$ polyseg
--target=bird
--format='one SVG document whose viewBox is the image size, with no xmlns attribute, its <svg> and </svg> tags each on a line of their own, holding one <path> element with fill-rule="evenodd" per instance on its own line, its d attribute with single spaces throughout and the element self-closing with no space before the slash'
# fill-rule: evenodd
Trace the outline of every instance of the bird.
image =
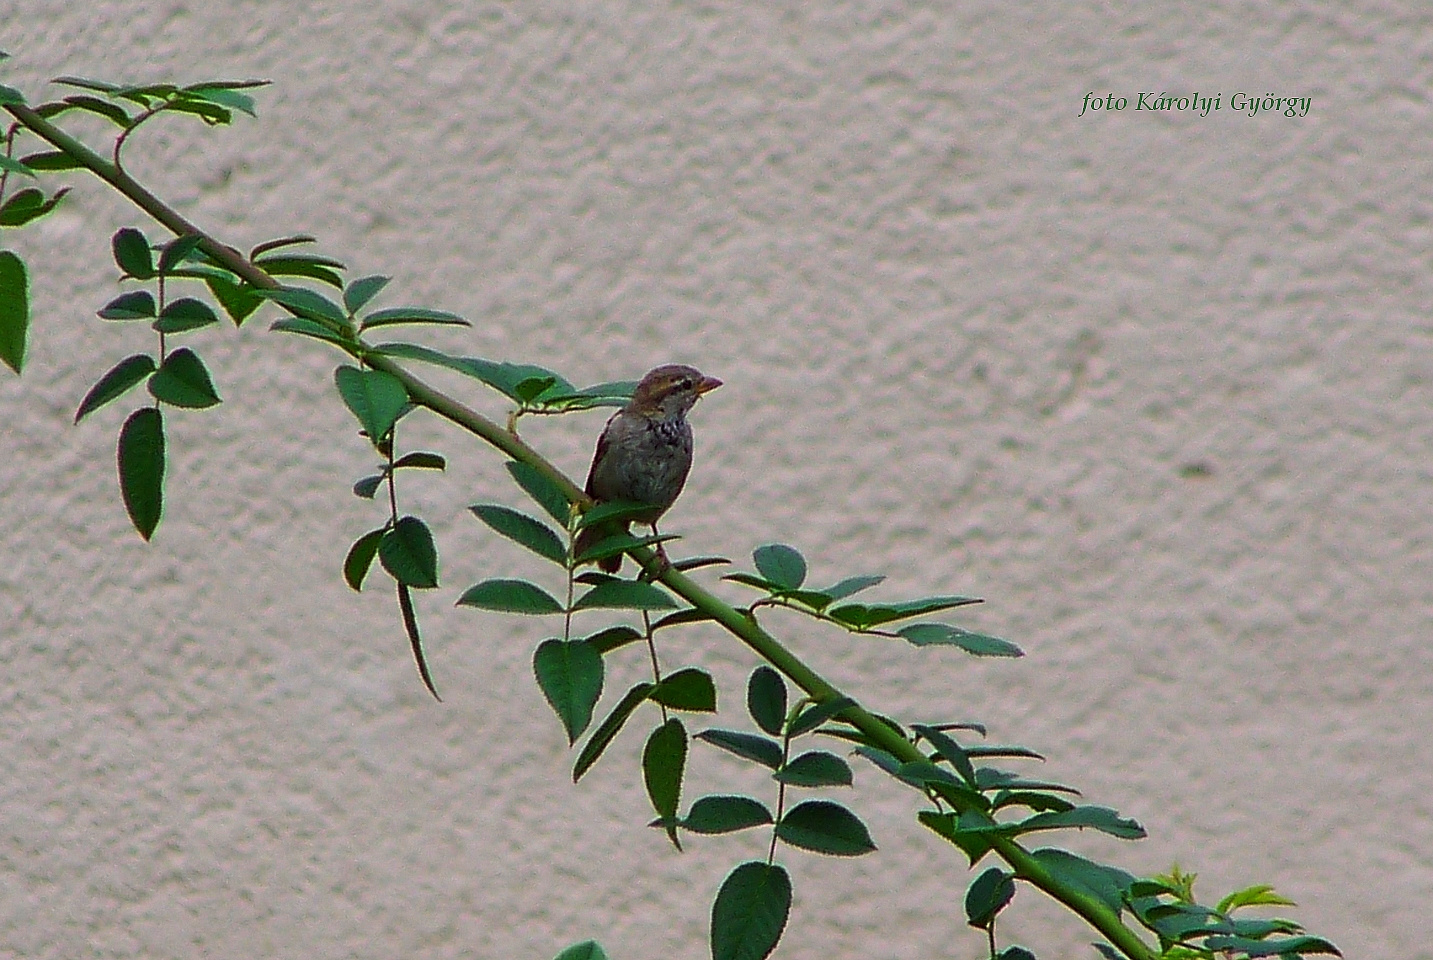
<svg viewBox="0 0 1433 960">
<path fill-rule="evenodd" d="M 629 532 L 632 521 L 650 526 L 656 536 L 658 519 L 670 508 L 682 490 L 693 462 L 693 432 L 685 417 L 701 396 L 722 385 L 722 380 L 704 375 L 690 365 L 668 364 L 651 369 L 637 385 L 630 401 L 609 418 L 598 440 L 584 490 L 597 504 L 619 500 L 651 505 L 649 510 L 626 518 L 583 528 L 574 544 L 574 556 L 580 557 L 583 552 L 603 539 Z M 621 568 L 622 553 L 598 559 L 599 568 L 614 574 Z M 658 544 L 659 559 L 665 565 L 666 555 Z"/>
</svg>

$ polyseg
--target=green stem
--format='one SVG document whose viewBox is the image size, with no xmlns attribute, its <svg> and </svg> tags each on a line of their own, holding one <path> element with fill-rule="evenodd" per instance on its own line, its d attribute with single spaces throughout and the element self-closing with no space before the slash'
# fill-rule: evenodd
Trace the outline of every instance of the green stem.
<svg viewBox="0 0 1433 960">
<path fill-rule="evenodd" d="M 7 104 L 5 108 L 29 129 L 89 169 L 177 236 L 200 235 L 199 247 L 214 260 L 257 288 L 274 289 L 281 285 L 235 249 L 222 244 L 169 207 L 122 170 L 24 105 Z M 593 505 L 592 500 L 554 465 L 508 430 L 413 376 L 389 358 L 365 351 L 360 344 L 352 349 L 372 368 L 386 371 L 402 380 L 411 400 L 491 444 L 506 455 L 538 470 L 562 492 L 569 502 L 585 509 Z M 822 702 L 845 695 L 763 629 L 752 616 L 731 606 L 683 573 L 669 567 L 658 577 L 669 589 L 712 618 L 787 677 L 815 701 Z M 993 848 L 1020 877 L 1066 905 L 1107 938 L 1112 945 L 1135 960 L 1155 960 L 1157 954 L 1104 903 L 1082 889 L 1062 883 L 1022 846 L 1009 838 L 995 838 Z M 851 706 L 838 715 L 872 743 L 904 762 L 927 759 L 916 746 L 860 706 Z M 656 562 L 656 552 L 646 547 L 629 551 L 637 561 L 650 570 Z"/>
</svg>

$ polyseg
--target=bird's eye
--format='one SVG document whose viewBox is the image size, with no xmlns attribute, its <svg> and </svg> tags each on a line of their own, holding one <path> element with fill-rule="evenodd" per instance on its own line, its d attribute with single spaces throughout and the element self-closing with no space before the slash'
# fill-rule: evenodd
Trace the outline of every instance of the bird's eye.
<svg viewBox="0 0 1433 960">
<path fill-rule="evenodd" d="M 690 377 L 683 377 L 678 380 L 676 385 L 678 389 L 684 391 L 692 389 L 694 384 Z"/>
</svg>

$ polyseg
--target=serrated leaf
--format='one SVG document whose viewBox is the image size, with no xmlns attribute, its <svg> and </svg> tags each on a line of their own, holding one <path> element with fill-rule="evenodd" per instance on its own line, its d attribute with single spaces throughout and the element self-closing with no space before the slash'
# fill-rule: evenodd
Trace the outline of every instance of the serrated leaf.
<svg viewBox="0 0 1433 960">
<path fill-rule="evenodd" d="M 918 821 L 957 846 L 967 855 L 970 865 L 973 866 L 988 853 L 995 843 L 995 835 L 962 831 L 958 826 L 956 814 L 941 813 L 925 810 L 918 813 Z"/>
<path fill-rule="evenodd" d="M 604 669 L 600 654 L 590 642 L 549 639 L 539 645 L 534 655 L 533 670 L 540 689 L 562 723 L 571 746 L 586 730 L 603 689 Z"/>
<path fill-rule="evenodd" d="M 946 733 L 926 725 L 912 725 L 913 730 L 928 741 L 940 757 L 948 762 L 966 782 L 972 784 L 976 783 L 976 775 L 968 753 L 961 745 Z"/>
<path fill-rule="evenodd" d="M 992 810 L 1015 806 L 1023 806 L 1038 812 L 1057 812 L 1074 809 L 1075 804 L 1056 795 L 1033 791 L 1000 791 L 992 799 Z"/>
<path fill-rule="evenodd" d="M 628 533 L 617 533 L 602 539 L 583 549 L 574 559 L 580 564 L 622 554 L 637 547 L 648 546 L 680 539 L 679 535 L 653 535 L 642 537 L 635 537 Z"/>
<path fill-rule="evenodd" d="M 112 236 L 112 250 L 115 261 L 124 274 L 139 280 L 147 280 L 154 277 L 155 271 L 149 242 L 139 230 L 127 227 L 119 230 Z"/>
<path fill-rule="evenodd" d="M 1257 940 L 1236 936 L 1219 935 L 1207 938 L 1202 945 L 1206 950 L 1241 952 L 1249 958 L 1319 954 L 1343 956 L 1337 947 L 1325 938 L 1310 936 L 1302 936 L 1264 940 Z"/>
<path fill-rule="evenodd" d="M 777 837 L 792 845 L 815 852 L 837 856 L 860 856 L 876 849 L 867 829 L 860 819 L 843 806 L 829 800 L 808 800 L 799 804 L 785 814 L 775 828 Z"/>
<path fill-rule="evenodd" d="M 981 767 L 976 772 L 976 782 L 980 790 L 985 791 L 996 789 L 1019 789 L 1052 791 L 1078 795 L 1079 790 L 1054 782 L 1041 781 L 1024 777 L 1020 775 L 990 767 Z"/>
<path fill-rule="evenodd" d="M 577 782 L 596 762 L 636 709 L 647 697 L 653 687 L 652 683 L 642 682 L 631 688 L 609 715 L 605 718 L 585 744 L 574 764 L 573 781 Z"/>
<path fill-rule="evenodd" d="M 18 375 L 22 371 L 26 357 L 29 317 L 28 277 L 24 262 L 15 254 L 9 251 L 0 251 L 0 359 Z"/>
<path fill-rule="evenodd" d="M 576 601 L 573 607 L 574 611 L 588 609 L 623 609 L 646 610 L 676 609 L 677 605 L 665 592 L 649 583 L 627 580 L 613 580 L 595 586 Z"/>
<path fill-rule="evenodd" d="M 157 407 L 144 407 L 134 412 L 123 425 L 118 442 L 118 468 L 122 496 L 132 524 L 146 541 L 150 539 L 161 518 L 163 502 L 163 487 L 166 458 L 162 414 Z"/>
<path fill-rule="evenodd" d="M 154 322 L 153 327 L 157 332 L 168 334 L 179 333 L 218 323 L 218 317 L 208 304 L 193 298 L 180 298 L 169 303 L 163 308 L 158 319 Z"/>
<path fill-rule="evenodd" d="M 321 324 L 315 321 L 304 318 L 283 318 L 273 322 L 270 326 L 270 331 L 288 332 L 343 346 L 350 342 Z"/>
<path fill-rule="evenodd" d="M 121 295 L 113 299 L 96 313 L 100 318 L 110 320 L 152 319 L 156 314 L 156 305 L 153 296 L 147 291 L 133 291 Z"/>
<path fill-rule="evenodd" d="M 836 601 L 882 583 L 886 578 L 881 575 L 865 575 L 846 578 L 820 592 L 822 592 Z"/>
<path fill-rule="evenodd" d="M 671 718 L 652 732 L 644 748 L 642 759 L 643 778 L 649 798 L 661 824 L 677 849 L 681 849 L 676 830 L 677 824 L 676 818 L 688 749 L 687 734 L 679 718 Z"/>
<path fill-rule="evenodd" d="M 782 544 L 768 544 L 756 549 L 753 554 L 753 559 L 759 573 L 768 581 L 783 590 L 797 590 L 805 580 L 807 569 L 806 562 L 800 553 L 792 547 Z"/>
<path fill-rule="evenodd" d="M 355 496 L 364 499 L 373 499 L 378 488 L 386 478 L 382 475 L 371 475 L 361 478 L 353 484 L 352 491 Z"/>
<path fill-rule="evenodd" d="M 713 960 L 763 960 L 772 953 L 780 939 L 788 918 L 791 901 L 791 883 L 785 868 L 760 862 L 747 862 L 735 868 L 722 883 L 713 905 L 711 919 L 711 948 Z"/>
<path fill-rule="evenodd" d="M 536 468 L 520 461 L 508 461 L 506 467 L 516 484 L 565 529 L 569 513 L 569 503 L 555 483 Z"/>
<path fill-rule="evenodd" d="M 836 786 L 850 786 L 853 781 L 852 769 L 842 758 L 825 751 L 809 751 L 789 761 L 773 775 L 777 781 L 792 786 L 812 788 Z"/>
<path fill-rule="evenodd" d="M 686 668 L 663 678 L 650 693 L 650 699 L 672 709 L 690 712 L 715 712 L 717 708 L 716 688 L 710 674 L 696 668 Z"/>
<path fill-rule="evenodd" d="M 1216 908 L 1220 913 L 1228 913 L 1246 906 L 1296 906 L 1295 902 L 1276 893 L 1271 885 L 1259 884 L 1235 891 L 1221 899 Z"/>
<path fill-rule="evenodd" d="M 711 835 L 733 832 L 772 823 L 773 818 L 768 808 L 757 800 L 742 796 L 713 795 L 700 798 L 692 806 L 687 816 L 681 823 L 684 828 L 696 833 Z"/>
<path fill-rule="evenodd" d="M 431 695 L 438 701 L 442 701 L 434 685 L 423 648 L 419 627 L 412 601 L 410 587 L 400 580 L 396 585 L 401 615 L 420 678 Z M 382 541 L 380 541 L 380 554 L 382 550 Z"/>
<path fill-rule="evenodd" d="M 69 86 L 101 92 L 112 93 L 122 89 L 119 85 L 102 81 L 97 81 L 70 75 L 66 75 L 54 79 L 52 82 L 59 85 Z"/>
<path fill-rule="evenodd" d="M 317 238 L 311 235 L 301 234 L 282 237 L 260 243 L 254 246 L 249 253 L 250 262 L 270 251 L 289 246 L 308 244 L 316 242 Z"/>
<path fill-rule="evenodd" d="M 763 731 L 773 736 L 780 736 L 787 712 L 787 692 L 785 683 L 777 672 L 769 666 L 763 665 L 756 668 L 750 676 L 747 691 L 747 707 L 752 718 Z"/>
<path fill-rule="evenodd" d="M 347 324 L 347 316 L 337 304 L 313 290 L 297 287 L 283 287 L 278 289 L 266 290 L 255 290 L 254 295 L 282 305 L 302 317 L 330 324 L 339 329 L 345 329 Z"/>
<path fill-rule="evenodd" d="M 596 941 L 588 940 L 571 946 L 563 950 L 554 960 L 608 960 L 608 956 Z"/>
<path fill-rule="evenodd" d="M 720 579 L 733 582 L 771 593 L 780 593 L 780 587 L 776 584 L 755 575 L 737 572 L 725 575 Z"/>
<path fill-rule="evenodd" d="M 21 91 L 9 86 L 4 85 L 0 85 L 0 105 L 19 104 L 25 104 L 25 99 Z"/>
<path fill-rule="evenodd" d="M 153 358 L 147 355 L 133 355 L 121 361 L 112 368 L 94 385 L 81 402 L 73 420 L 77 424 L 86 416 L 124 394 L 154 372 L 156 368 Z"/>
<path fill-rule="evenodd" d="M 947 645 L 955 646 L 977 656 L 1023 657 L 1023 650 L 1012 642 L 997 637 L 974 633 L 952 625 L 937 623 L 919 623 L 900 628 L 895 633 L 916 646 Z"/>
<path fill-rule="evenodd" d="M 783 752 L 780 744 L 763 736 L 735 731 L 720 729 L 708 729 L 696 735 L 695 739 L 701 740 L 741 757 L 761 764 L 775 770 L 781 766 Z"/>
<path fill-rule="evenodd" d="M 343 293 L 343 299 L 344 305 L 350 314 L 355 314 L 365 306 L 384 289 L 392 279 L 386 276 L 374 275 L 355 279 L 348 284 Z"/>
<path fill-rule="evenodd" d="M 458 315 L 449 312 L 422 308 L 411 307 L 407 308 L 392 308 L 376 311 L 362 318 L 359 330 L 366 331 L 379 327 L 409 324 L 430 324 L 472 326 L 470 322 Z"/>
<path fill-rule="evenodd" d="M 394 462 L 393 469 L 408 468 L 417 469 L 442 470 L 446 469 L 446 459 L 440 454 L 422 451 L 415 451 L 404 455 Z"/>
<path fill-rule="evenodd" d="M 376 370 L 363 370 L 348 366 L 340 366 L 335 371 L 335 384 L 345 404 L 360 422 L 371 441 L 376 443 L 387 435 L 409 402 L 408 394 L 401 380 L 388 372 Z"/>
<path fill-rule="evenodd" d="M 226 125 L 232 121 L 232 112 L 223 107 L 194 98 L 178 98 L 170 100 L 163 108 L 173 112 L 200 116 L 209 126 Z"/>
<path fill-rule="evenodd" d="M 1060 882 L 1081 888 L 1099 900 L 1113 912 L 1119 912 L 1123 906 L 1123 892 L 1136 878 L 1123 870 L 1094 862 L 1069 852 L 1055 848 L 1042 848 L 1032 852 L 1032 856 Z"/>
<path fill-rule="evenodd" d="M 604 655 L 622 647 L 644 639 L 644 635 L 628 625 L 617 625 L 602 630 L 586 638 L 586 642 L 598 653 Z"/>
<path fill-rule="evenodd" d="M 204 279 L 211 292 L 233 321 L 237 327 L 258 309 L 264 300 L 235 280 L 215 275 L 206 275 Z M 327 338 L 339 343 L 339 339 L 329 334 Z"/>
<path fill-rule="evenodd" d="M 587 510 L 578 518 L 576 526 L 579 530 L 616 520 L 630 520 L 649 513 L 652 505 L 630 501 L 607 501 L 598 504 Z"/>
<path fill-rule="evenodd" d="M 572 393 L 574 389 L 571 384 L 551 371 L 532 365 L 501 363 L 473 357 L 456 357 L 418 344 L 395 342 L 381 344 L 373 349 L 378 353 L 398 359 L 409 359 L 441 365 L 479 380 L 517 402 L 525 402 L 516 390 L 518 385 L 534 378 L 553 378 L 551 389 L 557 393 Z"/>
<path fill-rule="evenodd" d="M 187 258 L 198 246 L 202 239 L 200 234 L 188 234 L 177 238 L 164 246 L 157 269 L 158 273 L 166 275 Z"/>
<path fill-rule="evenodd" d="M 384 527 L 368 532 L 354 542 L 346 556 L 343 567 L 343 575 L 346 583 L 355 591 L 361 591 L 363 583 L 377 553 L 380 541 L 388 528 Z"/>
<path fill-rule="evenodd" d="M 431 531 L 421 519 L 406 515 L 384 534 L 380 541 L 378 551 L 381 564 L 398 582 L 416 588 L 434 588 L 438 586 L 438 557 Z"/>
<path fill-rule="evenodd" d="M 158 400 L 183 408 L 202 409 L 214 406 L 221 402 L 208 371 L 200 358 L 190 349 L 182 348 L 169 354 L 148 381 L 148 391 Z"/>
<path fill-rule="evenodd" d="M 291 256 L 272 256 L 253 262 L 272 277 L 301 277 L 318 281 L 338 289 L 342 289 L 343 283 L 342 276 L 331 264 L 341 269 L 342 265 L 328 258 L 308 255 L 295 255 Z"/>
<path fill-rule="evenodd" d="M 546 525 L 527 515 L 503 506 L 494 504 L 475 504 L 469 508 L 476 516 L 496 532 L 560 566 L 566 566 L 566 548 L 560 538 Z"/>
<path fill-rule="evenodd" d="M 850 697 L 835 697 L 812 706 L 800 713 L 790 725 L 787 734 L 791 739 L 813 730 L 845 709 L 856 704 Z"/>
<path fill-rule="evenodd" d="M 562 606 L 544 590 L 527 581 L 503 579 L 491 579 L 476 584 L 466 590 L 456 603 L 499 612 L 526 614 L 550 614 L 563 612 Z"/>
<path fill-rule="evenodd" d="M 672 561 L 672 569 L 685 572 L 710 566 L 721 565 L 727 565 L 731 563 L 730 559 L 718 556 L 698 556 Z"/>
<path fill-rule="evenodd" d="M 184 92 L 199 96 L 212 103 L 231 110 L 236 110 L 247 114 L 252 117 L 256 116 L 254 98 L 229 88 L 201 86 L 186 87 Z"/>
<path fill-rule="evenodd" d="M 1122 839 L 1143 839 L 1147 834 L 1143 827 L 1134 819 L 1122 817 L 1115 810 L 1100 806 L 1078 806 L 1066 811 L 1038 813 L 1018 823 L 1020 834 L 1039 830 L 1067 828 L 1091 828 Z"/>
<path fill-rule="evenodd" d="M 966 893 L 965 906 L 968 925 L 978 929 L 988 929 L 1000 911 L 1009 904 L 1015 894 L 1013 875 L 998 867 L 990 867 L 972 882 Z"/>
</svg>

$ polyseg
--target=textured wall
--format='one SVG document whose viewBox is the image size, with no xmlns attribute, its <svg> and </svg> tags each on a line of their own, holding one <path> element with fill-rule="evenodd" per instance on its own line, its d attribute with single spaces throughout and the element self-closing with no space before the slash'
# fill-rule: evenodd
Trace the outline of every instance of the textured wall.
<svg viewBox="0 0 1433 960">
<path fill-rule="evenodd" d="M 216 132 L 171 120 L 136 143 L 133 171 L 235 246 L 307 230 L 359 272 L 393 274 L 391 299 L 463 312 L 476 326 L 430 339 L 460 352 L 550 364 L 580 382 L 632 377 L 661 360 L 691 361 L 728 382 L 697 409 L 698 466 L 668 525 L 695 551 L 741 557 L 767 539 L 800 544 L 820 581 L 885 570 L 889 598 L 957 590 L 990 598 L 962 622 L 1018 640 L 1030 656 L 996 663 L 821 634 L 772 614 L 800 651 L 875 708 L 908 719 L 970 717 L 1051 757 L 1042 770 L 1145 822 L 1153 836 L 1138 845 L 1077 836 L 1070 845 L 1144 873 L 1184 864 L 1210 896 L 1266 880 L 1301 903 L 1293 915 L 1358 957 L 1433 957 L 1433 747 L 1431 427 L 1430 10 L 1419 4 L 1063 4 L 1036 12 L 1004 3 L 696 4 L 332 0 L 294 5 L 241 0 L 87 4 L 0 0 L 0 45 L 16 55 L 6 81 L 32 90 L 61 72 L 130 81 L 267 76 L 259 120 Z M 407 436 L 454 459 L 448 475 L 415 477 L 404 493 L 441 537 L 445 589 L 420 599 L 443 706 L 420 689 L 388 594 L 351 594 L 337 576 L 344 549 L 379 513 L 346 493 L 371 460 L 329 385 L 334 356 L 253 325 L 197 337 L 227 402 L 212 414 L 174 416 L 166 523 L 148 546 L 129 530 L 115 487 L 112 444 L 127 403 L 69 426 L 87 385 L 147 338 L 92 318 L 114 289 L 106 238 L 138 215 L 80 176 L 62 212 L 6 240 L 34 263 L 32 361 L 23 379 L 0 375 L 5 457 L 0 467 L 0 953 L 39 957 L 532 957 L 596 935 L 616 958 L 705 957 L 705 912 L 722 874 L 761 846 L 758 836 L 699 842 L 680 857 L 647 827 L 633 732 L 576 788 L 562 734 L 529 677 L 541 625 L 450 608 L 458 590 L 485 575 L 541 572 L 464 513 L 474 499 L 518 499 L 494 457 L 428 419 Z M 910 822 L 914 797 L 863 766 L 855 796 L 883 851 L 855 862 L 792 857 L 798 903 L 780 956 L 975 957 L 981 942 L 959 922 L 962 861 Z M 1046 956 L 1089 956 L 1090 934 L 1059 909 L 1022 894 L 1005 931 Z M 667 656 L 710 664 L 733 708 L 751 657 L 714 633 L 695 630 Z M 585 469 L 600 413 L 525 428 L 574 475 Z M 1223 96 L 1209 116 L 1135 111 L 1139 91 Z M 1228 100 L 1237 92 L 1313 98 L 1307 117 L 1235 113 Z M 689 795 L 722 779 L 759 790 L 757 777 L 706 752 Z M 1077 116 L 1089 92 L 1129 97 L 1127 110 Z M 494 398 L 455 384 L 483 410 L 502 415 Z M 641 675 L 633 656 L 609 686 Z"/>
</svg>

